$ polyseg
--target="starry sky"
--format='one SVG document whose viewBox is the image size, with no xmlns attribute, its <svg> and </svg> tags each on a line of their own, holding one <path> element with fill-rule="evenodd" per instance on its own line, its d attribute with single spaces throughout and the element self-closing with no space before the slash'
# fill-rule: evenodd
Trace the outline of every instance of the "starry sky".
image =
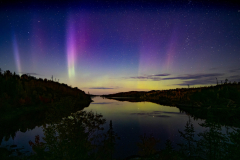
<svg viewBox="0 0 240 160">
<path fill-rule="evenodd" d="M 40 78 L 53 79 L 92 94 L 105 94 L 135 90 L 136 91 L 161 90 L 179 88 L 194 87 L 216 85 L 216 77 L 220 83 L 227 78 L 231 82 L 240 80 L 240 7 L 236 4 L 229 2 L 221 3 L 189 0 L 185 1 L 147 1 L 128 1 L 124 2 L 118 1 L 85 1 L 77 2 L 69 0 L 68 2 L 56 1 L 50 2 L 37 0 L 33 2 L 28 1 L 14 2 L 8 1 L 8 3 L 0 2 L 0 67 L 3 71 L 9 70 L 18 74 L 28 74 Z"/>
</svg>

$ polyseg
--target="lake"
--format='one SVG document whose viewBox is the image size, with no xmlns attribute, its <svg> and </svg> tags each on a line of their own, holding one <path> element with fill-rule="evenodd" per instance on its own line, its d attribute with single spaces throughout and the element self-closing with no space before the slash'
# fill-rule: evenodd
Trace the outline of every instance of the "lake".
<svg viewBox="0 0 240 160">
<path fill-rule="evenodd" d="M 108 99 L 100 97 L 93 97 L 93 102 L 88 107 L 84 108 L 84 111 L 91 111 L 102 114 L 104 119 L 106 119 L 106 122 L 103 126 L 106 132 L 109 128 L 110 119 L 112 120 L 113 130 L 120 138 L 116 143 L 114 157 L 121 158 L 125 158 L 129 156 L 138 154 L 138 150 L 137 143 L 141 141 L 139 136 L 145 134 L 148 136 L 152 135 L 153 136 L 160 139 L 160 143 L 156 146 L 158 150 L 164 148 L 166 140 L 170 140 L 172 142 L 174 149 L 178 149 L 180 147 L 176 144 L 183 142 L 183 138 L 180 137 L 179 130 L 184 131 L 187 122 L 190 120 L 194 127 L 195 133 L 194 139 L 199 140 L 200 138 L 196 135 L 208 130 L 206 127 L 202 127 L 200 124 L 205 122 L 205 120 L 197 119 L 190 116 L 183 112 L 181 112 L 179 108 L 175 107 L 161 105 L 150 102 L 138 102 L 120 101 L 112 99 Z M 38 135 L 40 136 L 40 140 L 41 142 L 44 135 L 43 126 L 37 126 L 33 129 L 29 129 L 25 131 L 18 131 L 8 139 L 8 137 L 4 137 L 2 140 L 1 146 L 17 145 L 17 148 L 23 148 L 21 152 L 32 152 L 32 149 L 29 143 L 30 140 L 34 142 L 35 136 Z M 227 128 L 222 126 L 221 131 L 222 133 L 226 133 Z"/>
</svg>

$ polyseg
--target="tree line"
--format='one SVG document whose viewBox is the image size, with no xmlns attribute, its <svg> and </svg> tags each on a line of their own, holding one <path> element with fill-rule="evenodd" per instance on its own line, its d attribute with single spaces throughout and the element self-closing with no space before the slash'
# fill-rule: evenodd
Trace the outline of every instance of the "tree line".
<svg viewBox="0 0 240 160">
<path fill-rule="evenodd" d="M 24 106 L 32 106 L 40 104 L 44 104 L 53 103 L 58 101 L 64 98 L 69 97 L 78 101 L 79 102 L 91 102 L 91 98 L 83 91 L 77 88 L 78 87 L 73 88 L 63 83 L 56 82 L 56 81 L 39 78 L 38 79 L 30 75 L 24 74 L 20 76 L 7 70 L 3 73 L 0 72 L 0 111 L 3 112 L 16 108 L 20 108 Z"/>
</svg>

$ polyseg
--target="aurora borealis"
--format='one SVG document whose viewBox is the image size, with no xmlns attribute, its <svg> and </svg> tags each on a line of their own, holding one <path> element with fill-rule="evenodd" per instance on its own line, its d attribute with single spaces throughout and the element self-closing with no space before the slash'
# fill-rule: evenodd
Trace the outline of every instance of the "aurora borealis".
<svg viewBox="0 0 240 160">
<path fill-rule="evenodd" d="M 75 3 L 51 3 L 36 1 L 37 3 L 10 4 L 10 3 L 2 4 L 0 8 L 0 67 L 3 71 L 7 70 L 21 74 L 27 73 L 36 77 L 51 79 L 52 74 L 55 80 L 76 87 L 92 94 L 104 94 L 136 90 L 157 90 L 187 87 L 188 83 L 192 87 L 211 85 L 216 85 L 216 77 L 220 83 L 226 79 L 230 81 L 240 81 L 240 8 L 235 4 L 225 3 L 182 1 L 178 3 L 163 1 L 159 3 L 155 1 L 119 3 L 104 2 L 92 3 L 83 2 Z"/>
</svg>

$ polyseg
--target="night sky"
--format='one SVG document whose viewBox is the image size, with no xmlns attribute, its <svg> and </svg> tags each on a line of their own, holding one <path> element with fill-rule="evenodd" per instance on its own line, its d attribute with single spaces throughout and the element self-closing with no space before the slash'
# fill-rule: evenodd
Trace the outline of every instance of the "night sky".
<svg viewBox="0 0 240 160">
<path fill-rule="evenodd" d="M 227 78 L 231 82 L 240 80 L 240 7 L 233 3 L 222 3 L 188 0 L 190 1 L 163 1 L 159 2 L 155 1 L 101 2 L 92 1 L 80 2 L 69 1 L 60 3 L 60 1 L 52 2 L 42 1 L 10 3 L 0 2 L 0 67 L 3 71 L 9 70 L 18 74 L 29 74 L 38 78 L 44 78 L 51 79 L 52 74 L 55 80 L 72 86 L 93 94 L 104 94 L 137 90 L 156 90 L 182 88 L 192 87 L 216 85 L 216 77 L 220 83 Z"/>
</svg>

